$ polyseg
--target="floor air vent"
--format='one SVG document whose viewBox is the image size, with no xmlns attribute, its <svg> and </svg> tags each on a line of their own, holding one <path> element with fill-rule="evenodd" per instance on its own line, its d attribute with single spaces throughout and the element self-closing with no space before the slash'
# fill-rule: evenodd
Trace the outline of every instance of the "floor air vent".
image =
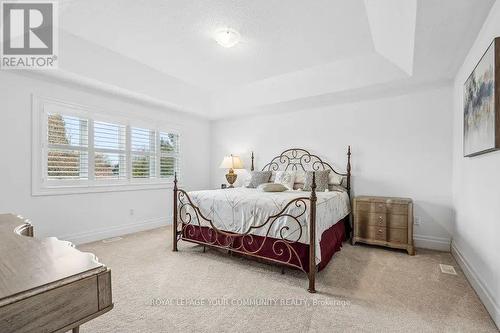
<svg viewBox="0 0 500 333">
<path fill-rule="evenodd" d="M 103 243 L 110 243 L 119 241 L 123 239 L 122 237 L 112 237 L 114 238 L 110 238 L 102 240 Z"/>
<path fill-rule="evenodd" d="M 453 275 L 457 275 L 456 271 L 454 267 L 450 265 L 441 264 L 439 265 L 442 273 Z"/>
</svg>

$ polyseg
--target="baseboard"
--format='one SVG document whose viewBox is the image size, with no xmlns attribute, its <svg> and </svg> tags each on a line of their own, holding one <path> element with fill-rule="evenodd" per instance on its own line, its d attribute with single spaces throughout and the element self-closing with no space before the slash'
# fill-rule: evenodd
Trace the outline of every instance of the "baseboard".
<svg viewBox="0 0 500 333">
<path fill-rule="evenodd" d="M 450 252 L 451 240 L 450 238 L 437 237 L 431 236 L 418 235 L 414 235 L 414 245 L 418 248 L 422 248 L 435 250 L 447 252 Z"/>
<path fill-rule="evenodd" d="M 115 226 L 93 230 L 77 234 L 71 234 L 57 237 L 62 240 L 66 240 L 78 245 L 108 238 L 120 236 L 132 233 L 156 228 L 168 225 L 171 221 L 170 218 L 164 217 L 145 220 L 135 223 Z"/>
<path fill-rule="evenodd" d="M 489 287 L 481 280 L 480 276 L 473 267 L 454 242 L 453 241 L 451 248 L 451 252 L 453 256 L 459 265 L 473 288 L 486 308 L 496 325 L 500 330 L 500 307 L 495 300 Z"/>
</svg>

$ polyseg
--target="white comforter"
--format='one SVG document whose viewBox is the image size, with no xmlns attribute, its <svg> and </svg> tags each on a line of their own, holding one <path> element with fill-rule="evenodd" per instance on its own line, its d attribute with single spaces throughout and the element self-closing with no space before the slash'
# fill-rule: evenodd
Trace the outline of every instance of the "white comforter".
<svg viewBox="0 0 500 333">
<path fill-rule="evenodd" d="M 245 233 L 253 226 L 261 225 L 270 216 L 278 213 L 285 207 L 287 203 L 296 198 L 310 196 L 310 192 L 301 191 L 269 192 L 263 192 L 259 190 L 246 188 L 194 191 L 188 193 L 193 202 L 207 218 L 212 220 L 213 225 L 221 230 L 239 233 Z M 321 255 L 319 243 L 323 232 L 328 229 L 349 214 L 350 208 L 347 192 L 317 192 L 316 229 L 316 263 L 320 262 Z M 287 217 L 281 217 L 276 220 L 269 231 L 268 237 L 281 238 L 280 231 L 284 239 L 309 244 L 309 231 L 308 227 L 309 213 L 309 201 L 305 201 L 307 205 L 307 211 L 297 219 L 303 228 L 301 228 L 294 219 Z M 304 208 L 291 204 L 284 213 L 296 216 L 302 212 Z M 251 234 L 265 236 L 269 229 L 270 221 L 265 227 L 250 230 Z M 201 220 L 200 224 L 204 226 L 210 226 L 209 222 Z M 194 219 L 191 223 L 198 224 Z M 300 229 L 303 230 L 300 236 Z"/>
</svg>

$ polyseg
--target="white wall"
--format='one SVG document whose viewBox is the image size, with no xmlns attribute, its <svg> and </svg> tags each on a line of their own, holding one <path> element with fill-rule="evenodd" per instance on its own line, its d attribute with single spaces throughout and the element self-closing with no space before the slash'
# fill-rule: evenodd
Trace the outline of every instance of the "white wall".
<svg viewBox="0 0 500 333">
<path fill-rule="evenodd" d="M 144 190 L 101 193 L 35 197 L 31 195 L 31 137 L 32 133 L 31 94 L 59 99 L 70 102 L 96 108 L 103 111 L 118 112 L 134 117 L 143 117 L 171 122 L 177 125 L 184 134 L 182 138 L 182 155 L 185 179 L 184 185 L 189 189 L 207 188 L 209 184 L 209 134 L 210 126 L 207 120 L 169 110 L 131 102 L 122 98 L 79 87 L 59 84 L 44 77 L 39 78 L 0 71 L 0 213 L 13 212 L 31 218 L 34 224 L 36 236 L 55 236 L 78 243 L 98 239 L 166 224 L 171 218 L 172 195 L 171 189 Z M 130 209 L 134 209 L 134 214 L 130 215 Z"/>
<path fill-rule="evenodd" d="M 492 8 L 489 16 L 456 76 L 454 89 L 453 156 L 453 200 L 456 213 L 456 223 L 453 235 L 453 253 L 469 276 L 469 280 L 476 290 L 498 326 L 500 327 L 500 173 L 500 152 L 494 152 L 470 158 L 463 158 L 463 85 L 475 66 L 494 38 L 500 36 L 500 2 L 497 1 Z"/>
<path fill-rule="evenodd" d="M 251 150 L 255 151 L 257 169 L 285 149 L 293 147 L 303 147 L 320 155 L 340 169 L 345 170 L 347 144 L 352 146 L 353 183 L 354 194 L 412 197 L 415 202 L 415 214 L 423 223 L 415 228 L 415 238 L 418 246 L 449 250 L 453 216 L 451 204 L 451 185 L 452 91 L 451 86 L 435 87 L 409 94 L 354 103 L 306 110 L 290 113 L 279 113 L 216 121 L 212 123 L 212 161 L 211 166 L 212 186 L 216 187 L 223 183 L 225 170 L 218 169 L 218 164 L 224 155 L 232 153 L 241 155 L 249 168 L 249 155 Z"/>
</svg>

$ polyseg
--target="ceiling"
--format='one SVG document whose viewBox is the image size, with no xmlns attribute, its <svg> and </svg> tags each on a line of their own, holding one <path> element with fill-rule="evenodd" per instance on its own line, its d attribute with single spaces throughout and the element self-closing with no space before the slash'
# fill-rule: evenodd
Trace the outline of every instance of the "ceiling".
<svg viewBox="0 0 500 333">
<path fill-rule="evenodd" d="M 364 90 L 395 82 L 412 85 L 419 83 L 449 80 L 453 77 L 476 36 L 494 0 L 314 0 L 258 0 L 248 1 L 214 0 L 210 1 L 186 0 L 61 0 L 60 17 L 63 30 L 83 40 L 133 60 L 169 77 L 174 78 L 197 91 L 201 90 L 210 96 L 210 106 L 192 111 L 210 118 L 217 118 L 235 112 L 247 113 L 259 107 L 319 96 L 343 94 L 347 91 Z M 240 43 L 229 49 L 221 47 L 212 39 L 214 31 L 225 26 L 233 28 L 240 32 L 242 39 Z"/>
<path fill-rule="evenodd" d="M 363 0 L 334 1 L 330 0 L 299 1 L 281 0 L 236 1 L 162 0 L 138 1 L 134 0 L 87 0 L 71 2 L 63 14 L 63 28 L 70 32 L 139 61 L 170 75 L 180 78 L 192 84 L 209 89 L 238 85 L 309 67 L 331 62 L 347 57 L 373 52 L 374 48 Z M 231 49 L 221 48 L 213 39 L 213 34 L 219 27 L 229 26 L 240 32 L 243 40 Z"/>
</svg>

